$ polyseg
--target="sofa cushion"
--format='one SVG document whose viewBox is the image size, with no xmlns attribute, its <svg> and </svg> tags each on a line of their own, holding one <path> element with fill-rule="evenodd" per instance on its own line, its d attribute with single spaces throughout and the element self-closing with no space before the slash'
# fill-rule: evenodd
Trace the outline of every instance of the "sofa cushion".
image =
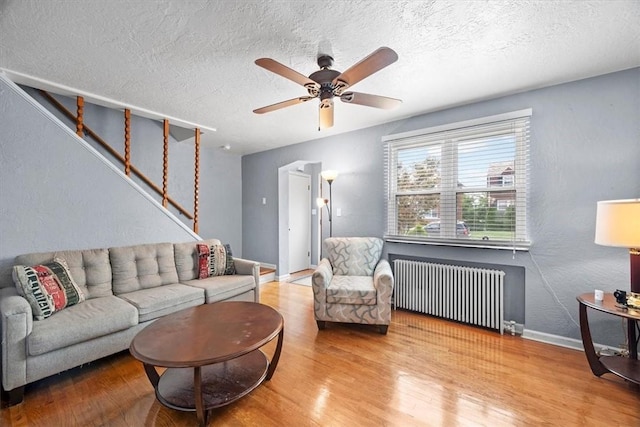
<svg viewBox="0 0 640 427">
<path fill-rule="evenodd" d="M 334 275 L 330 283 L 326 289 L 326 303 L 333 303 L 363 305 L 376 305 L 377 301 L 377 295 L 376 290 L 373 284 L 373 277 L 369 276 L 344 276 Z"/>
<path fill-rule="evenodd" d="M 159 243 L 113 248 L 109 248 L 113 279 L 113 293 L 117 295 L 160 286 L 177 283 L 178 279 L 172 243 Z"/>
<path fill-rule="evenodd" d="M 364 276 L 371 276 L 382 254 L 383 240 L 379 238 L 367 237 L 340 237 L 325 239 L 324 244 L 327 256 L 333 268 L 333 273 L 337 275 Z"/>
<path fill-rule="evenodd" d="M 199 277 L 199 261 L 198 257 L 197 244 L 205 244 L 209 246 L 222 243 L 217 239 L 208 239 L 208 240 L 179 243 L 174 244 L 175 264 L 180 282 L 196 279 Z"/>
<path fill-rule="evenodd" d="M 65 259 L 55 258 L 52 262 L 31 266 L 18 265 L 13 267 L 13 277 L 18 293 L 29 302 L 35 320 L 43 320 L 55 313 L 83 301 L 85 296 L 73 279 L 69 271 Z"/>
<path fill-rule="evenodd" d="M 236 295 L 256 289 L 255 278 L 251 275 L 224 275 L 222 276 L 211 277 L 204 279 L 197 279 L 181 282 L 187 285 L 205 290 L 205 303 L 211 303 L 224 300 Z"/>
<path fill-rule="evenodd" d="M 107 249 L 91 249 L 87 250 L 74 250 L 51 252 L 34 253 L 17 256 L 14 264 L 31 265 L 41 264 L 53 261 L 56 257 L 64 259 L 68 265 L 70 273 L 76 283 L 84 293 L 86 299 L 105 297 L 113 294 L 111 284 L 112 280 L 111 267 L 109 257 L 109 253 Z"/>
<path fill-rule="evenodd" d="M 27 339 L 28 353 L 33 356 L 38 355 L 103 336 L 132 327 L 138 323 L 138 314 L 135 307 L 114 296 L 109 296 L 98 298 L 94 298 L 68 308 L 40 322 L 34 322 L 32 331 Z"/>
<path fill-rule="evenodd" d="M 236 271 L 231 248 L 229 244 L 216 244 L 212 245 L 202 244 L 196 244 L 199 261 L 199 274 L 198 278 L 202 279 L 215 276 L 236 274 Z"/>
<path fill-rule="evenodd" d="M 190 307 L 203 304 L 205 299 L 203 290 L 181 284 L 170 284 L 149 289 L 145 289 L 118 295 L 121 298 L 137 308 L 139 315 L 139 322 L 144 322 L 150 320 Z"/>
</svg>

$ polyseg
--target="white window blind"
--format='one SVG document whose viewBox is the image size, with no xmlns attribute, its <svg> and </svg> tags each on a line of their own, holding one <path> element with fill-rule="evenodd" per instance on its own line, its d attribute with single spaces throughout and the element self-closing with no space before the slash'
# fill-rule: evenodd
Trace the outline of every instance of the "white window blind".
<svg viewBox="0 0 640 427">
<path fill-rule="evenodd" d="M 387 216 L 385 237 L 391 240 L 428 242 L 442 244 L 520 248 L 528 246 L 527 225 L 527 196 L 528 186 L 530 109 L 485 118 L 385 137 L 385 187 Z"/>
</svg>

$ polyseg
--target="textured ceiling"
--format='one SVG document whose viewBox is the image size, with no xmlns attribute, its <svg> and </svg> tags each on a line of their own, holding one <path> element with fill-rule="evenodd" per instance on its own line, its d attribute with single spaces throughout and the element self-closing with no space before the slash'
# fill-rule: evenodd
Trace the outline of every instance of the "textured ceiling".
<svg viewBox="0 0 640 427">
<path fill-rule="evenodd" d="M 107 105 L 112 101 L 217 130 L 205 132 L 202 142 L 216 146 L 230 145 L 235 153 L 246 154 L 335 134 L 466 103 L 640 66 L 640 0 L 576 1 L 439 1 L 263 1 L 37 0 L 0 0 L 0 69 L 16 82 L 61 93 L 82 93 L 87 100 Z M 252 113 L 253 109 L 306 94 L 305 88 L 254 65 L 255 58 L 270 57 L 307 76 L 317 70 L 317 53 L 330 53 L 335 59 L 334 68 L 343 71 L 382 45 L 393 48 L 400 60 L 354 86 L 356 91 L 403 99 L 403 105 L 392 111 L 335 102 L 335 127 L 318 132 L 317 100 L 262 115 Z"/>
</svg>

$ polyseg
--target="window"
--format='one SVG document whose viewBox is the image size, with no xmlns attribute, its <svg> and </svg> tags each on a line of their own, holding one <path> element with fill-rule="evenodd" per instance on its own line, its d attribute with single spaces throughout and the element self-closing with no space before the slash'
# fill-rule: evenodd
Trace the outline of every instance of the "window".
<svg viewBox="0 0 640 427">
<path fill-rule="evenodd" d="M 389 240 L 472 246 L 519 247 L 524 248 L 528 246 L 526 205 L 528 180 L 529 125 L 531 109 L 385 137 L 385 183 L 387 218 L 385 237 Z"/>
</svg>

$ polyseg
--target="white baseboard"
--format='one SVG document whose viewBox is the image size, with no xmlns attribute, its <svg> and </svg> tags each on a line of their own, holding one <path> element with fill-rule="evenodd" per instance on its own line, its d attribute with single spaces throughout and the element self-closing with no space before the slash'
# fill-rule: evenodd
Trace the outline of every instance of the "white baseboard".
<svg viewBox="0 0 640 427">
<path fill-rule="evenodd" d="M 523 338 L 572 349 L 584 351 L 584 348 L 581 340 L 566 337 L 532 330 L 524 329 L 522 335 Z M 595 343 L 594 344 L 596 351 L 601 351 L 605 349 L 609 349 L 618 352 L 623 352 L 620 348 L 613 347 Z"/>
<path fill-rule="evenodd" d="M 545 343 L 573 349 L 583 351 L 583 346 L 581 340 L 574 339 L 562 336 L 541 332 L 528 329 L 524 329 L 521 337 L 528 339 Z"/>
<path fill-rule="evenodd" d="M 291 276 L 289 273 L 281 275 L 277 276 L 276 276 L 275 280 L 280 282 L 284 282 L 289 281 L 289 280 Z M 309 269 L 312 269 L 314 270 L 318 267 L 315 265 L 310 265 Z M 275 268 L 275 267 L 276 266 L 272 267 Z M 262 264 L 265 265 L 267 264 Z"/>
</svg>

